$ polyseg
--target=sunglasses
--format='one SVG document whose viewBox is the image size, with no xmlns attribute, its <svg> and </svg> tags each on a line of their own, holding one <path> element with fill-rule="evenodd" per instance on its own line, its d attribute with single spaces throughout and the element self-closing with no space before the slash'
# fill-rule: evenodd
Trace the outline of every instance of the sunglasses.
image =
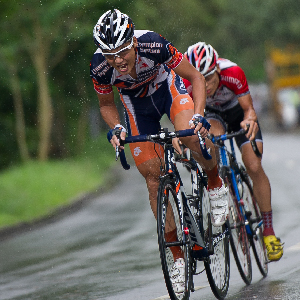
<svg viewBox="0 0 300 300">
<path fill-rule="evenodd" d="M 108 53 L 102 52 L 102 53 L 107 60 L 115 60 L 116 57 L 123 58 L 127 55 L 130 49 L 132 48 L 133 44 L 133 39 L 132 37 L 131 43 L 127 46 L 123 48 L 116 52 L 112 53 Z"/>
</svg>

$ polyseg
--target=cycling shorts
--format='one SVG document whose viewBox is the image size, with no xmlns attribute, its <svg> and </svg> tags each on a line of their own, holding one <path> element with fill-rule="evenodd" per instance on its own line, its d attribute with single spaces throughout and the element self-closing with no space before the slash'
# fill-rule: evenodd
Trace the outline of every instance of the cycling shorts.
<svg viewBox="0 0 300 300">
<path fill-rule="evenodd" d="M 192 99 L 187 92 L 185 87 L 180 77 L 173 71 L 171 71 L 166 80 L 160 83 L 158 87 L 148 87 L 151 88 L 156 88 L 156 91 L 149 96 L 144 96 L 142 97 L 124 94 L 120 94 L 121 99 L 125 110 L 125 116 L 128 132 L 128 136 L 133 136 L 141 134 L 155 134 L 161 129 L 160 122 L 163 115 L 166 114 L 172 123 L 174 123 L 175 116 L 180 112 L 184 110 L 194 109 L 194 104 Z M 130 146 L 131 152 L 137 166 L 142 163 L 150 159 L 163 156 L 163 148 L 157 144 L 154 145 L 152 142 L 131 143 Z"/>
<path fill-rule="evenodd" d="M 215 112 L 209 111 L 209 107 L 205 112 L 205 116 L 209 121 L 209 119 L 213 119 L 218 121 L 223 125 L 225 132 L 226 130 L 229 134 L 231 132 L 235 132 L 241 129 L 240 124 L 243 121 L 244 117 L 244 112 L 241 106 L 238 104 L 232 108 L 225 111 Z M 250 142 L 248 138 L 244 135 L 240 135 L 242 136 L 235 137 L 235 140 L 237 145 L 239 149 L 245 144 Z M 263 140 L 261 130 L 258 122 L 257 122 L 259 130 L 258 131 L 255 137 L 255 140 L 259 142 L 263 142 Z"/>
</svg>

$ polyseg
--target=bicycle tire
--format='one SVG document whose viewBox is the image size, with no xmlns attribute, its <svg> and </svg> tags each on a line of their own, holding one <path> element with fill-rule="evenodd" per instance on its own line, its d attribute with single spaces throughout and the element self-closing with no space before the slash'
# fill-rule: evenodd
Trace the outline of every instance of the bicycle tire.
<svg viewBox="0 0 300 300">
<path fill-rule="evenodd" d="M 238 270 L 243 281 L 248 285 L 250 285 L 252 280 L 252 269 L 250 249 L 250 244 L 247 233 L 245 225 L 245 221 L 240 209 L 240 207 L 236 196 L 230 183 L 228 176 L 226 176 L 223 179 L 225 183 L 229 189 L 229 212 L 230 234 L 230 242 L 232 253 L 234 257 Z"/>
<path fill-rule="evenodd" d="M 230 270 L 229 240 L 228 234 L 225 233 L 228 229 L 228 225 L 224 225 L 219 227 L 215 227 L 211 225 L 210 212 L 210 203 L 207 190 L 203 186 L 202 201 L 202 226 L 203 238 L 206 243 L 208 248 L 209 238 L 209 231 L 212 230 L 211 234 L 213 239 L 217 241 L 219 237 L 220 239 L 214 247 L 214 254 L 210 255 L 204 262 L 206 273 L 211 289 L 213 293 L 217 299 L 224 299 L 227 294 L 229 286 Z"/>
<path fill-rule="evenodd" d="M 191 276 L 191 268 L 190 245 L 189 243 L 184 243 L 184 233 L 182 228 L 185 228 L 186 224 L 182 224 L 182 220 L 180 217 L 174 181 L 169 176 L 161 178 L 159 187 L 157 201 L 157 228 L 159 249 L 160 253 L 161 263 L 166 285 L 169 295 L 172 300 L 185 300 L 189 299 L 192 279 Z M 167 244 L 165 236 L 166 232 L 165 231 L 167 223 L 170 224 L 173 220 L 175 224 L 177 233 L 177 240 L 182 243 L 181 248 L 184 255 L 185 267 L 185 291 L 178 297 L 173 289 L 170 277 L 170 271 L 174 263 L 174 258 L 171 249 Z"/>
<path fill-rule="evenodd" d="M 248 218 L 251 234 L 249 234 L 250 242 L 255 259 L 258 267 L 263 277 L 266 277 L 268 272 L 268 264 L 267 253 L 263 238 L 263 223 L 261 226 L 257 227 L 260 222 L 262 222 L 262 218 L 258 204 L 253 194 L 252 186 L 250 182 L 249 177 L 244 173 L 242 177 L 243 191 L 243 199 L 245 206 L 246 214 L 250 215 Z"/>
</svg>

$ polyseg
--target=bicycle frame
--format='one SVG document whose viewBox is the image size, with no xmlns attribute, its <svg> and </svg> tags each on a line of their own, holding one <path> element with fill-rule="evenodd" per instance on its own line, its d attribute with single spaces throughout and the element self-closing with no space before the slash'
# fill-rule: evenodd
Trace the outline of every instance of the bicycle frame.
<svg viewBox="0 0 300 300">
<path fill-rule="evenodd" d="M 263 222 L 262 220 L 259 222 L 255 229 L 250 228 L 248 217 L 242 207 L 244 206 L 243 200 L 241 199 L 240 194 L 238 188 L 237 175 L 241 175 L 239 169 L 237 165 L 236 155 L 234 146 L 233 137 L 228 134 L 225 134 L 218 137 L 218 141 L 222 141 L 222 144 L 221 144 L 219 149 L 220 153 L 220 157 L 222 161 L 222 165 L 226 167 L 230 168 L 230 170 L 231 180 L 235 195 L 237 199 L 239 204 L 239 208 L 244 218 L 246 230 L 248 235 L 252 236 L 255 235 L 256 230 L 261 226 L 262 226 Z M 230 146 L 230 153 L 227 149 L 227 148 L 224 143 L 225 140 L 229 140 Z M 215 142 L 215 137 L 212 137 L 212 141 Z M 257 147 L 253 145 L 252 143 L 252 147 Z M 259 150 L 253 150 L 256 152 Z M 228 162 L 229 159 L 231 163 Z"/>
<path fill-rule="evenodd" d="M 180 208 L 180 218 L 185 219 L 189 227 L 187 232 L 185 228 L 182 228 L 183 232 L 190 235 L 193 243 L 197 243 L 200 247 L 203 247 L 203 256 L 204 258 L 214 253 L 213 249 L 225 236 L 212 239 L 212 241 L 207 248 L 200 234 L 201 232 L 199 227 L 189 207 L 188 202 L 180 175 L 176 166 L 174 156 L 174 150 L 171 141 L 173 137 L 181 137 L 194 135 L 194 129 L 188 129 L 175 132 L 169 132 L 167 128 L 163 128 L 160 133 L 152 135 L 144 135 L 127 137 L 124 141 L 120 140 L 122 146 L 128 143 L 151 141 L 162 144 L 164 148 L 165 174 L 162 176 L 175 176 L 176 180 L 176 190 L 179 208 Z M 201 171 L 199 171 L 198 165 L 194 159 L 193 159 L 187 160 L 193 173 L 193 184 L 197 185 L 198 175 L 203 182 L 205 181 L 201 175 Z M 198 134 L 202 155 L 207 159 L 212 159 L 206 148 L 205 140 Z M 120 160 L 124 169 L 128 170 L 131 166 L 127 163 L 124 151 L 120 152 Z M 198 186 L 192 187 L 193 192 L 193 196 L 195 198 Z M 225 234 L 229 234 L 228 227 Z M 169 245 L 175 246 L 174 242 Z"/>
<path fill-rule="evenodd" d="M 176 189 L 178 204 L 180 213 L 180 217 L 185 220 L 189 228 L 182 228 L 182 230 L 185 234 L 185 237 L 189 235 L 193 243 L 198 245 L 203 248 L 203 257 L 207 257 L 213 253 L 212 247 L 207 248 L 200 234 L 200 229 L 192 213 L 188 204 L 188 199 L 184 190 L 183 183 L 178 170 L 175 163 L 174 154 L 174 149 L 172 144 L 164 143 L 165 163 L 165 175 L 161 176 L 168 176 L 175 177 Z M 198 169 L 197 163 L 193 160 L 188 160 L 193 175 L 192 188 L 193 196 L 196 196 L 197 189 L 196 187 L 198 178 L 196 178 L 197 174 L 203 180 L 201 173 Z M 167 246 L 174 246 L 174 243 L 167 244 Z M 184 241 L 187 243 L 190 241 Z"/>
</svg>

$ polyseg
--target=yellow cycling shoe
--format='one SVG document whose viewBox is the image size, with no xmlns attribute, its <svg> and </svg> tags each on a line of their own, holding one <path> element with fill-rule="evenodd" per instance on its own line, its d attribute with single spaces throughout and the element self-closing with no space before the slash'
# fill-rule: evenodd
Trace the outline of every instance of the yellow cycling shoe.
<svg viewBox="0 0 300 300">
<path fill-rule="evenodd" d="M 268 236 L 264 236 L 264 241 L 267 251 L 267 256 L 269 261 L 279 261 L 283 254 L 283 243 L 281 243 L 280 239 L 274 236 L 274 235 L 270 235 Z"/>
</svg>

